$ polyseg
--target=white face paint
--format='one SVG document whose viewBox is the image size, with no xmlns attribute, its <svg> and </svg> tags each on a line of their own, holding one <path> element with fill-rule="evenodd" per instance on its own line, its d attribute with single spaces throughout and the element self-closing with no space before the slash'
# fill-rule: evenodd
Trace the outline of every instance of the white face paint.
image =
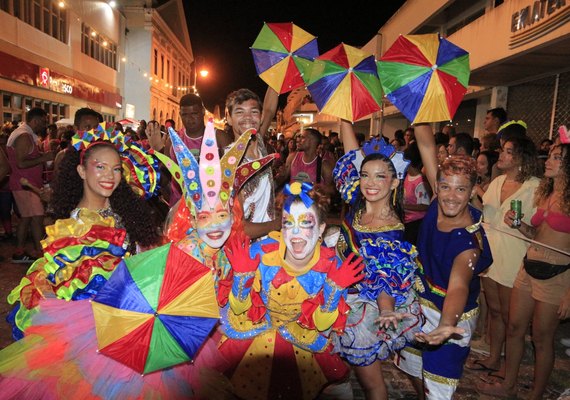
<svg viewBox="0 0 570 400">
<path fill-rule="evenodd" d="M 213 211 L 198 211 L 196 218 L 196 227 L 198 235 L 209 247 L 216 249 L 221 248 L 230 235 L 232 223 L 232 215 L 218 203 Z"/>
<path fill-rule="evenodd" d="M 282 228 L 282 233 L 287 252 L 285 259 L 297 263 L 301 261 L 309 261 L 313 255 L 320 235 L 324 232 L 325 224 L 320 225 L 314 205 L 307 209 L 302 202 L 296 202 L 291 205 L 289 212 L 283 211 Z"/>
</svg>

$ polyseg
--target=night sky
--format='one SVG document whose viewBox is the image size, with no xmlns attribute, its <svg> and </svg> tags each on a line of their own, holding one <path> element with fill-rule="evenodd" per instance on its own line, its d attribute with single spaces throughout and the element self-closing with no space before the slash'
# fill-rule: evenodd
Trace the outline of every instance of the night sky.
<svg viewBox="0 0 570 400">
<path fill-rule="evenodd" d="M 401 0 L 381 1 L 347 1 L 348 6 L 336 7 L 330 1 L 296 0 L 275 1 L 197 0 L 184 0 L 184 4 L 190 38 L 195 57 L 204 57 L 204 63 L 211 74 L 205 79 L 198 77 L 198 90 L 207 108 L 212 112 L 216 104 L 223 105 L 227 94 L 231 91 L 243 87 L 249 88 L 263 98 L 267 85 L 257 76 L 250 48 L 265 22 L 293 22 L 301 28 L 317 37 L 320 55 L 343 42 L 354 47 L 361 47 L 367 43 L 390 17 L 405 1 Z M 280 104 L 285 104 L 286 94 L 280 96 Z"/>
</svg>

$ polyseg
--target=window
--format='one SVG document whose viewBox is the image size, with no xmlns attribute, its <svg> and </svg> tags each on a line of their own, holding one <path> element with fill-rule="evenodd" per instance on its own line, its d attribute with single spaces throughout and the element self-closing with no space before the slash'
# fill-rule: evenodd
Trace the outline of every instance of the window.
<svg viewBox="0 0 570 400">
<path fill-rule="evenodd" d="M 38 107 L 44 109 L 48 114 L 49 121 L 52 122 L 65 118 L 69 111 L 69 106 L 65 104 L 53 102 L 41 99 L 28 97 L 23 98 L 20 94 L 16 94 L 8 92 L 0 92 L 0 95 L 3 101 L 0 105 L 0 113 L 3 117 L 4 122 L 14 120 L 21 121 L 24 115 L 33 107 Z"/>
<path fill-rule="evenodd" d="M 0 0 L 0 9 L 10 14 L 26 23 L 47 34 L 62 42 L 67 43 L 67 9 L 58 7 L 58 1 L 48 0 Z"/>
<path fill-rule="evenodd" d="M 111 68 L 117 70 L 117 45 L 108 39 L 97 33 L 95 30 L 83 23 L 82 24 L 82 28 L 81 49 L 83 53 Z"/>
<path fill-rule="evenodd" d="M 158 75 L 158 50 L 156 49 L 154 49 L 154 74 L 155 76 Z"/>
<path fill-rule="evenodd" d="M 161 55 L 161 79 L 164 79 L 164 55 Z"/>
<path fill-rule="evenodd" d="M 171 61 L 167 60 L 166 65 L 166 80 L 169 84 L 170 82 L 170 62 Z"/>
</svg>

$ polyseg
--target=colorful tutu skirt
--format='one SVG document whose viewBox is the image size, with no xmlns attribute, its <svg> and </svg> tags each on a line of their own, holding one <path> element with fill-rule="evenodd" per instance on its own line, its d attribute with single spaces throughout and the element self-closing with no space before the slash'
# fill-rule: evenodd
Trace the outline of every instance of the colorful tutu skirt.
<svg viewBox="0 0 570 400">
<path fill-rule="evenodd" d="M 415 340 L 415 333 L 419 332 L 423 322 L 420 305 L 414 291 L 410 290 L 404 302 L 399 306 L 395 306 L 395 312 L 408 314 L 410 315 L 399 322 L 397 329 L 389 329 L 381 328 L 376 320 L 380 317 L 377 302 L 362 297 L 357 294 L 349 294 L 347 300 L 351 310 L 348 316 L 345 332 L 341 335 L 333 334 L 334 351 L 351 364 L 357 366 L 367 366 L 378 360 L 384 360 L 390 357 L 393 352 L 400 350 Z"/>
<path fill-rule="evenodd" d="M 0 399 L 55 399 L 185 399 L 189 398 L 204 399 L 231 399 L 229 382 L 221 372 L 229 367 L 217 349 L 220 334 L 216 333 L 203 344 L 192 364 L 187 363 L 143 375 L 109 357 L 98 353 L 96 331 L 90 300 L 70 302 L 54 299 L 45 299 L 40 302 L 41 312 L 33 317 L 32 324 L 25 332 L 24 338 L 0 351 Z"/>
</svg>

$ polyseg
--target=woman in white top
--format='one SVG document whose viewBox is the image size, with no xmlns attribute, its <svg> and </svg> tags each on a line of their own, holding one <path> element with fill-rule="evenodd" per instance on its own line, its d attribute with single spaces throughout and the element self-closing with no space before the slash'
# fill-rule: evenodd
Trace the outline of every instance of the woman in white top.
<svg viewBox="0 0 570 400">
<path fill-rule="evenodd" d="M 527 242 L 522 239 L 523 235 L 504 223 L 504 215 L 510 209 L 512 200 L 520 200 L 522 204 L 522 212 L 525 222 L 529 221 L 534 212 L 533 198 L 535 190 L 540 181 L 536 176 L 538 169 L 536 148 L 533 142 L 524 135 L 507 139 L 503 144 L 497 164 L 503 173 L 491 182 L 483 197 L 483 206 L 484 220 L 490 228 L 486 229 L 493 257 L 493 263 L 488 270 L 487 274 L 482 279 L 486 302 L 489 309 L 490 356 L 482 360 L 477 360 L 467 368 L 489 372 L 498 371 L 501 366 L 501 353 L 505 338 L 505 331 L 508 320 L 509 301 L 514 281 L 528 247 Z"/>
</svg>

